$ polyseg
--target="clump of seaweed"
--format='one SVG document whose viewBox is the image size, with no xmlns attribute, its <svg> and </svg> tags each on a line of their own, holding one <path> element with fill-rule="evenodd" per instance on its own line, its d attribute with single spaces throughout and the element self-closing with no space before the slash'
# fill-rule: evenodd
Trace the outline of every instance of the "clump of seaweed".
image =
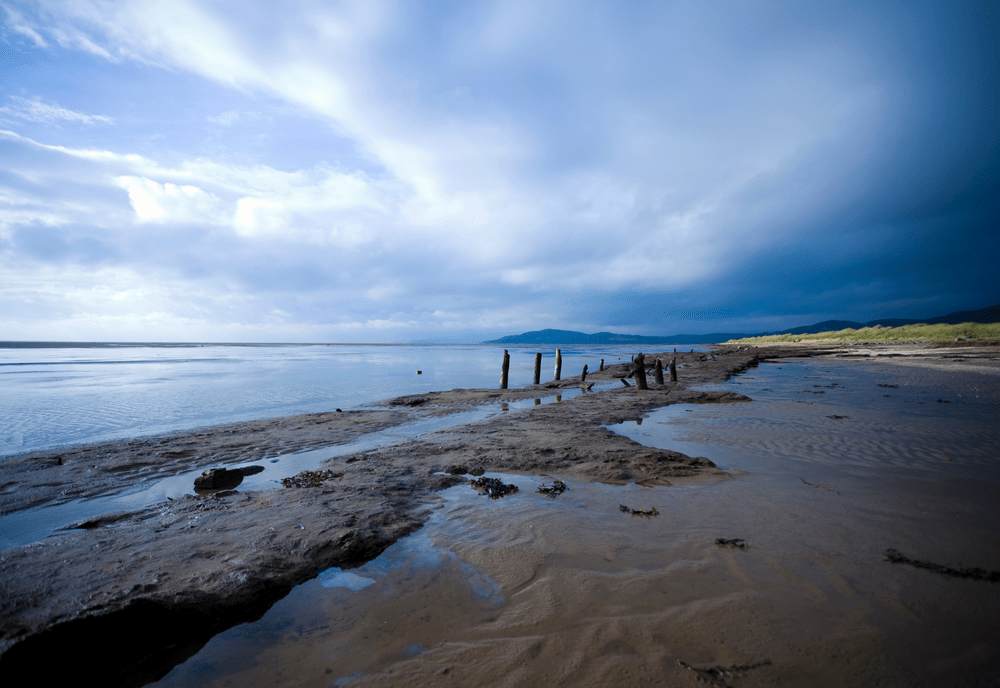
<svg viewBox="0 0 1000 688">
<path fill-rule="evenodd" d="M 745 551 L 749 548 L 745 541 L 741 538 L 726 539 L 724 538 L 717 538 L 715 541 L 715 545 L 732 548 L 738 548 Z"/>
<path fill-rule="evenodd" d="M 320 487 L 327 480 L 343 477 L 344 473 L 336 473 L 331 470 L 319 471 L 308 471 L 303 471 L 292 477 L 283 478 L 281 481 L 284 487 L 291 488 Z"/>
<path fill-rule="evenodd" d="M 659 514 L 658 510 L 654 507 L 647 509 L 636 509 L 623 505 L 619 505 L 620 511 L 627 513 L 633 516 L 643 516 L 647 517 L 656 516 Z"/>
<path fill-rule="evenodd" d="M 562 493 L 568 489 L 567 485 L 562 480 L 556 480 L 550 485 L 542 485 L 537 488 L 537 493 L 542 493 L 554 498 L 556 496 Z"/>
<path fill-rule="evenodd" d="M 954 568 L 930 562 L 911 559 L 894 549 L 888 549 L 885 553 L 886 560 L 893 563 L 899 563 L 929 570 L 947 576 L 993 582 L 1000 582 L 1000 571 L 990 571 L 979 568 Z"/>
<path fill-rule="evenodd" d="M 735 665 L 728 667 L 717 666 L 704 668 L 700 668 L 690 665 L 683 661 L 678 660 L 678 665 L 695 673 L 699 682 L 704 682 L 721 688 L 729 686 L 722 679 L 733 676 L 737 677 L 741 676 L 744 672 L 766 666 L 771 665 L 771 660 L 765 660 L 756 664 L 748 665 Z"/>
<path fill-rule="evenodd" d="M 495 500 L 518 491 L 518 486 L 511 484 L 503 484 L 500 479 L 483 477 L 479 479 L 471 481 L 471 485 L 482 493 Z"/>
</svg>

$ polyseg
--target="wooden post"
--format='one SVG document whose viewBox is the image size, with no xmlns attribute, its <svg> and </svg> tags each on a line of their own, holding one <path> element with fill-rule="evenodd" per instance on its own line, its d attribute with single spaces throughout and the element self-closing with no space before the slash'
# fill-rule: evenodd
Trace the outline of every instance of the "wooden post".
<svg viewBox="0 0 1000 688">
<path fill-rule="evenodd" d="M 508 389 L 508 380 L 510 357 L 508 351 L 504 349 L 504 354 L 502 368 L 502 372 L 500 384 L 500 389 Z"/>
<path fill-rule="evenodd" d="M 539 352 L 535 354 L 534 371 L 533 384 L 537 385 L 540 384 L 541 364 L 542 356 L 543 355 Z"/>
<path fill-rule="evenodd" d="M 636 388 L 639 390 L 644 390 L 648 389 L 645 371 L 644 354 L 640 353 L 634 357 L 634 368 L 636 383 Z"/>
<path fill-rule="evenodd" d="M 656 359 L 655 368 L 655 378 L 656 384 L 660 385 L 664 385 L 663 370 L 662 363 L 660 359 Z"/>
<path fill-rule="evenodd" d="M 583 368 L 581 379 L 581 383 L 585 382 L 586 380 L 587 375 L 588 371 L 588 366 L 586 363 Z"/>
<path fill-rule="evenodd" d="M 606 359 L 601 359 L 600 365 L 600 369 L 598 370 L 603 371 L 604 369 L 604 360 Z"/>
<path fill-rule="evenodd" d="M 554 380 L 559 381 L 561 378 L 561 372 L 562 362 L 561 349 L 557 349 L 555 357 L 555 361 Z"/>
<path fill-rule="evenodd" d="M 677 381 L 676 361 L 676 357 L 672 358 L 669 367 L 670 379 L 673 383 Z"/>
</svg>

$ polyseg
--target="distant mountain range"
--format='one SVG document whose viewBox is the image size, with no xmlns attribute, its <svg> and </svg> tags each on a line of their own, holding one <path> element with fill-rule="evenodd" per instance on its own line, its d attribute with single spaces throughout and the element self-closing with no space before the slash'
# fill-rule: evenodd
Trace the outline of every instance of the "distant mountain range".
<svg viewBox="0 0 1000 688">
<path fill-rule="evenodd" d="M 879 319 L 864 323 L 851 321 L 830 320 L 777 332 L 755 333 L 714 333 L 697 335 L 685 334 L 662 337 L 629 335 L 604 332 L 589 334 L 574 331 L 547 329 L 508 336 L 485 342 L 485 344 L 556 344 L 579 345 L 640 344 L 712 344 L 740 338 L 781 334 L 809 334 L 846 329 L 857 329 L 879 325 L 886 327 L 895 327 L 920 323 L 933 324 L 957 324 L 966 322 L 987 323 L 1000 322 L 1000 305 L 976 310 L 954 312 L 947 315 L 921 319 Z"/>
</svg>

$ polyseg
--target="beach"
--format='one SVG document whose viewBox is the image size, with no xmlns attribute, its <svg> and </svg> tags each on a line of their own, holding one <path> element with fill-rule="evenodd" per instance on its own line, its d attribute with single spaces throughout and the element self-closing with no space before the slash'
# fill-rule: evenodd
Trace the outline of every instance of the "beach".
<svg viewBox="0 0 1000 688">
<path fill-rule="evenodd" d="M 65 531 L 0 552 L 1 676 L 11 676 L 58 653 L 67 676 L 99 676 L 103 684 L 226 685 L 228 680 L 244 685 L 602 685 L 622 680 L 641 685 L 994 685 L 1000 588 L 990 575 L 1000 569 L 997 499 L 998 361 L 995 348 L 781 346 L 752 349 L 722 346 L 713 353 L 678 353 L 679 381 L 638 390 L 624 363 L 587 376 L 597 387 L 584 391 L 579 377 L 507 390 L 458 390 L 402 396 L 374 409 L 322 413 L 223 425 L 186 432 L 17 455 L 0 463 L 0 509 L 6 518 L 103 500 L 211 468 L 301 467 L 288 457 L 340 446 L 411 423 L 474 415 L 483 404 L 507 404 L 506 410 L 395 442 L 322 458 L 294 487 L 264 487 L 253 470 L 232 489 L 151 492 L 145 505 L 59 524 Z M 502 499 L 482 497 L 468 483 L 485 475 L 520 488 Z M 558 479 L 570 488 L 563 493 L 537 493 Z M 667 362 L 673 353 L 647 355 Z"/>
</svg>

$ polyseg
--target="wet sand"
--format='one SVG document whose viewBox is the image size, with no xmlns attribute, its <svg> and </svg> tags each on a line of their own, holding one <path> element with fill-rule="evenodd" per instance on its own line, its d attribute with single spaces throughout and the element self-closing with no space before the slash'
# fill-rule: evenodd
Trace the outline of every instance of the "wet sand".
<svg viewBox="0 0 1000 688">
<path fill-rule="evenodd" d="M 0 573 L 14 584 L 2 594 L 6 639 L 35 638 L 37 651 L 53 651 L 62 620 L 103 618 L 120 626 L 128 610 L 153 618 L 160 609 L 187 616 L 188 644 L 139 670 L 155 679 L 186 654 L 199 653 L 164 679 L 164 685 L 420 685 L 450 681 L 456 685 L 602 685 L 623 679 L 642 685 L 794 685 L 989 685 L 997 665 L 994 638 L 1000 613 L 999 586 L 884 561 L 885 549 L 944 564 L 998 570 L 996 444 L 996 372 L 950 373 L 867 361 L 829 361 L 847 371 L 796 382 L 795 397 L 776 399 L 748 373 L 727 388 L 693 392 L 690 383 L 640 393 L 624 387 L 522 410 L 328 462 L 341 476 L 318 490 L 276 490 L 187 498 L 2 555 Z M 495 502 L 474 494 L 464 477 L 440 473 L 479 468 L 520 485 L 520 493 Z M 745 351 L 708 361 L 691 361 L 680 372 L 711 386 L 751 362 Z M 295 588 L 267 612 L 274 600 L 331 565 L 377 581 L 362 589 L 326 588 L 330 572 Z M 168 554 L 198 550 L 199 574 L 171 587 Z M 640 434 L 666 427 L 665 449 L 641 445 L 602 426 L 624 423 Z M 444 408 L 471 394 L 455 392 L 451 397 L 402 400 L 386 410 Z M 905 379 L 919 380 L 935 399 L 894 400 Z M 201 645 L 240 615 L 263 615 L 264 631 L 238 626 Z M 532 489 L 557 478 L 568 482 L 571 490 L 551 499 Z M 281 535 L 260 537 L 232 512 L 250 514 Z M 10 669 L 31 639 L 0 657 L 0 675 Z M 254 581 L 260 568 L 294 570 L 294 575 Z M 847 385 L 853 371 L 879 367 L 863 384 Z M 716 546 L 719 538 L 744 538 L 748 549 Z M 648 519 L 623 513 L 619 505 L 659 512 Z M 72 576 L 85 579 L 64 594 L 57 587 Z M 119 562 L 113 571 L 86 571 L 101 562 Z M 714 404 L 738 399 L 741 391 L 757 403 Z M 767 355 L 803 356 L 801 347 Z M 922 401 L 934 414 L 914 413 Z M 247 507 L 268 499 L 265 510 Z"/>
</svg>

